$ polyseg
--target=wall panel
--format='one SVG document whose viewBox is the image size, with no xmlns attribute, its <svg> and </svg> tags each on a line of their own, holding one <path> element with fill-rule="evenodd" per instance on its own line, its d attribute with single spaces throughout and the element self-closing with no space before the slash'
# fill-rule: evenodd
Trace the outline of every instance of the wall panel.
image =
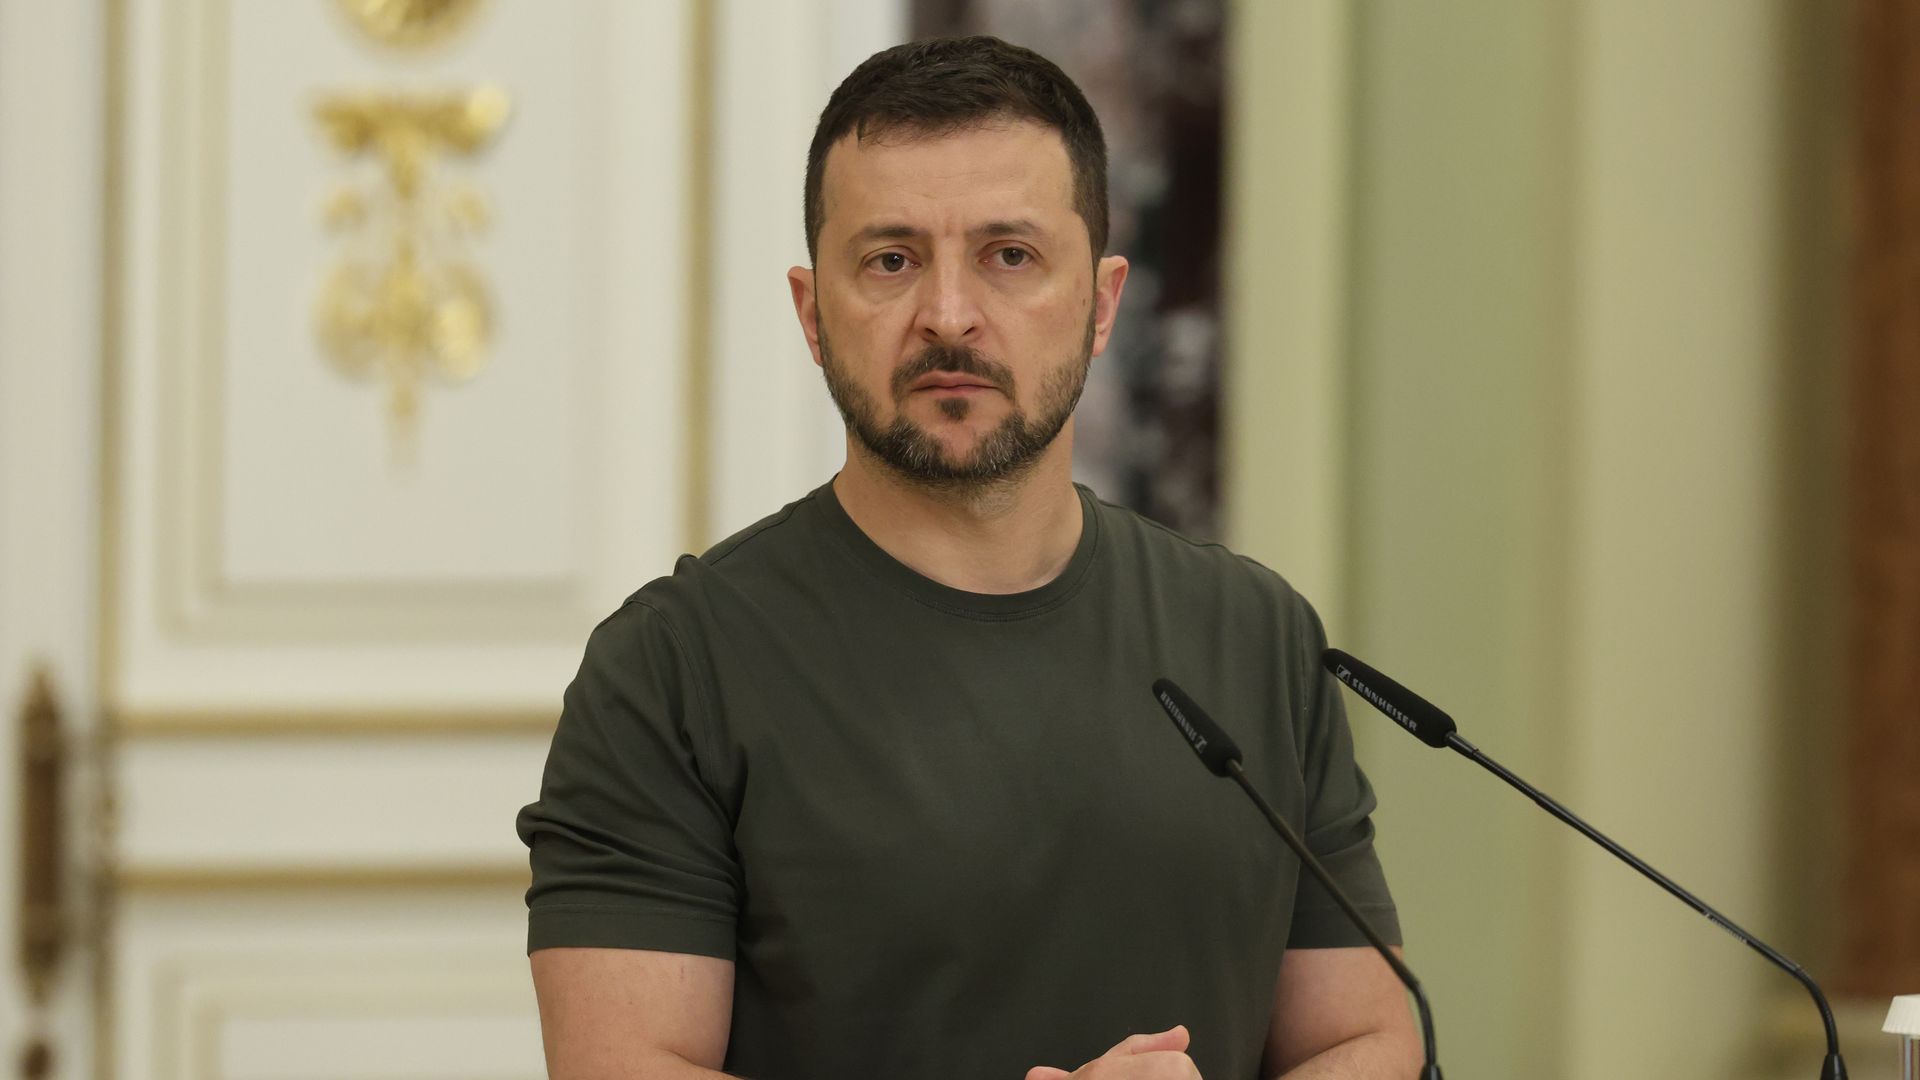
<svg viewBox="0 0 1920 1080">
<path fill-rule="evenodd" d="M 149 895 L 128 909 L 122 920 L 123 947 L 113 988 L 120 1019 L 114 1050 L 123 1075 L 172 1080 L 285 1080 L 412 1077 L 531 1078 L 545 1075 L 537 1017 L 523 955 L 509 945 L 524 922 L 517 895 L 505 889 L 484 893 L 401 889 L 370 896 L 321 890 L 278 893 L 270 906 L 250 892 Z"/>
<path fill-rule="evenodd" d="M 685 313 L 692 284 L 682 271 L 688 70 L 683 6 L 482 4 L 471 26 L 436 51 L 396 56 L 363 39 L 333 5 L 199 0 L 129 6 L 123 261 L 124 341 L 117 371 L 124 425 L 117 431 L 114 705 L 123 712 L 297 708 L 550 707 L 587 631 L 627 591 L 667 568 L 691 538 L 682 510 L 689 417 L 683 402 Z M 380 349 L 382 322 L 407 300 L 396 233 L 408 231 L 419 265 L 479 279 L 491 328 L 477 374 L 462 381 L 421 377 L 409 419 L 394 417 L 396 348 Z M 372 151 L 349 158 L 327 140 L 316 110 L 376 98 L 412 102 L 496 86 L 508 115 L 478 153 L 428 149 L 415 204 L 396 211 L 399 180 L 400 125 L 381 129 Z M 321 304 L 330 280 L 355 258 L 379 279 L 353 301 L 378 306 L 353 328 L 376 355 L 360 378 L 326 348 Z M 425 332 L 457 334 L 462 313 L 437 294 Z"/>
</svg>

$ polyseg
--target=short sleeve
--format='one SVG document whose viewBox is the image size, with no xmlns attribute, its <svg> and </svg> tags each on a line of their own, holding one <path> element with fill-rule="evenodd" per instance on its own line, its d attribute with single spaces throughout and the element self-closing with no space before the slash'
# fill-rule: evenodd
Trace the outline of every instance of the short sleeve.
<svg viewBox="0 0 1920 1080">
<path fill-rule="evenodd" d="M 694 725 L 709 719 L 682 644 L 664 615 L 643 601 L 632 600 L 593 630 L 577 675 L 569 686 L 542 777 L 539 800 L 519 811 L 515 830 L 530 850 L 532 884 L 525 897 L 529 910 L 528 951 L 560 946 L 636 948 L 733 958 L 741 879 L 726 803 L 702 776 Z"/>
<path fill-rule="evenodd" d="M 1377 804 L 1373 790 L 1355 760 L 1352 737 L 1336 681 L 1319 663 L 1327 643 L 1319 617 L 1305 601 L 1294 594 L 1288 665 L 1301 692 L 1297 716 L 1303 743 L 1301 757 L 1307 800 L 1305 842 L 1342 890 L 1389 944 L 1402 943 L 1397 913 L 1373 845 L 1374 829 L 1370 816 Z M 1303 867 L 1297 889 L 1288 948 L 1360 947 L 1369 944 L 1322 886 Z"/>
</svg>

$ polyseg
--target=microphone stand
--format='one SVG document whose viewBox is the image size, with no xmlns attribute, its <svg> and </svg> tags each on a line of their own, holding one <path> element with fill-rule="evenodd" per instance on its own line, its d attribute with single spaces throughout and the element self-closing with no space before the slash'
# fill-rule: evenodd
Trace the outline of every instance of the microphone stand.
<svg viewBox="0 0 1920 1080">
<path fill-rule="evenodd" d="M 1489 757 L 1455 731 L 1448 731 L 1445 737 L 1447 746 L 1481 766 L 1527 796 L 1549 814 L 1570 826 L 1643 875 L 1799 981 L 1814 999 L 1823 1020 L 1828 1047 L 1819 1080 L 1847 1080 L 1847 1072 L 1840 1054 L 1835 1021 L 1828 1002 L 1818 985 L 1802 967 L 1750 934 L 1675 882 L 1588 824 L 1561 804 L 1525 781 Z"/>
<path fill-rule="evenodd" d="M 1301 839 L 1284 821 L 1251 783 L 1236 756 L 1225 761 L 1226 774 L 1239 784 L 1279 836 L 1316 880 L 1333 898 L 1350 921 L 1359 928 L 1370 944 L 1382 957 L 1415 999 L 1423 1033 L 1425 1061 L 1418 1080 L 1443 1080 L 1435 1049 L 1435 1034 L 1428 1000 L 1418 980 L 1352 903 Z"/>
<path fill-rule="evenodd" d="M 1799 981 L 1813 998 L 1821 1014 L 1828 1045 L 1819 1080 L 1846 1080 L 1847 1072 L 1840 1053 L 1836 1027 L 1829 1004 L 1819 986 L 1803 968 L 1737 926 L 1720 913 L 1592 827 L 1556 801 L 1488 757 L 1459 734 L 1452 718 L 1429 702 L 1342 650 L 1326 649 L 1322 656 L 1323 665 L 1342 682 L 1429 747 L 1449 747 L 1491 772 L 1527 796 L 1547 812 L 1602 847 Z"/>
</svg>

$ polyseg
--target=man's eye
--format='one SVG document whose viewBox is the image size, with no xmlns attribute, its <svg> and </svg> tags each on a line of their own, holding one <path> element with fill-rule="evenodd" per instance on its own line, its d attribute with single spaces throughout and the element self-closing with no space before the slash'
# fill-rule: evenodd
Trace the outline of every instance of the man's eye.
<svg viewBox="0 0 1920 1080">
<path fill-rule="evenodd" d="M 904 254 L 896 252 L 888 252 L 877 256 L 874 263 L 886 273 L 896 273 L 905 268 L 908 260 Z"/>
<path fill-rule="evenodd" d="M 1011 267 L 1022 265 L 1029 260 L 1029 253 L 1023 249 L 1012 247 L 1000 249 L 997 253 L 1004 265 Z"/>
</svg>

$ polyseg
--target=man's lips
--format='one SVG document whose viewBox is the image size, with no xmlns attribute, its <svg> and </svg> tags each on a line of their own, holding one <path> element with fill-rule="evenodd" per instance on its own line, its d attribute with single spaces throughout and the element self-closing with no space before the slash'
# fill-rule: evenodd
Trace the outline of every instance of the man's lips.
<svg viewBox="0 0 1920 1080">
<path fill-rule="evenodd" d="M 916 380 L 910 387 L 910 391 L 934 390 L 941 391 L 975 391 L 998 390 L 997 386 L 978 377 L 952 373 L 933 373 Z"/>
</svg>

